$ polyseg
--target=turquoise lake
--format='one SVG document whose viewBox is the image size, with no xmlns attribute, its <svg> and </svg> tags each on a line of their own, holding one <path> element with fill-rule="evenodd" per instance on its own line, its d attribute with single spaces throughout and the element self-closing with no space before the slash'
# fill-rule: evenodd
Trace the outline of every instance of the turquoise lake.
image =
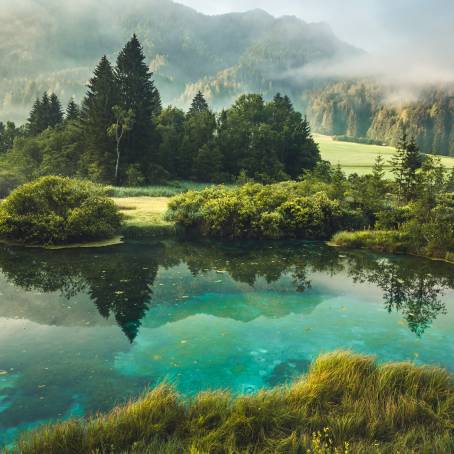
<svg viewBox="0 0 454 454">
<path fill-rule="evenodd" d="M 311 362 L 321 353 L 341 348 L 376 355 L 379 361 L 413 361 L 419 364 L 437 364 L 454 371 L 454 265 L 411 257 L 383 256 L 361 251 L 345 251 L 316 243 L 292 242 L 191 242 L 163 241 L 152 243 L 131 243 L 108 248 L 55 251 L 0 247 L 0 445 L 10 443 L 23 431 L 54 420 L 104 411 L 164 381 L 172 383 L 185 395 L 206 389 L 224 388 L 239 393 L 252 393 L 259 389 L 289 382 L 306 372 Z"/>
</svg>

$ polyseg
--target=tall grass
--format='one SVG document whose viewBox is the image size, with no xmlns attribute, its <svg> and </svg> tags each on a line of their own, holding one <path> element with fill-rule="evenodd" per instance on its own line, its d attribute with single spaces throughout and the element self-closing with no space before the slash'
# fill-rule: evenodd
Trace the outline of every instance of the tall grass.
<svg viewBox="0 0 454 454">
<path fill-rule="evenodd" d="M 251 396 L 234 396 L 222 391 L 201 393 L 188 401 L 183 399 L 169 386 L 163 385 L 155 389 L 136 402 L 114 409 L 111 413 L 83 420 L 73 420 L 42 428 L 25 435 L 12 452 L 28 454 L 103 453 L 349 453 L 454 453 L 454 384 L 451 375 L 445 370 L 429 367 L 418 367 L 409 363 L 377 365 L 374 358 L 343 352 L 336 352 L 319 357 L 312 365 L 309 373 L 291 386 L 265 390 Z"/>
<path fill-rule="evenodd" d="M 189 181 L 176 181 L 170 183 L 167 185 L 157 185 L 141 187 L 123 187 L 107 186 L 106 190 L 109 196 L 120 198 L 135 197 L 171 197 L 192 190 L 202 190 L 215 184 L 209 183 L 201 183 Z"/>
</svg>

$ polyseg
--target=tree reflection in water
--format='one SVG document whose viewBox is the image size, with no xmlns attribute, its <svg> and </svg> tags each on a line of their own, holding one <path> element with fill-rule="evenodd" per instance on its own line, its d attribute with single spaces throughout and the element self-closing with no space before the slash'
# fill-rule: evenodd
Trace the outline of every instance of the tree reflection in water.
<svg viewBox="0 0 454 454">
<path fill-rule="evenodd" d="M 130 244 L 109 248 L 54 251 L 0 247 L 0 267 L 7 280 L 26 291 L 38 291 L 46 293 L 60 291 L 68 300 L 81 292 L 86 292 L 104 318 L 113 317 L 131 342 L 136 338 L 143 318 L 153 303 L 153 286 L 160 267 L 168 269 L 184 263 L 195 277 L 214 271 L 225 273 L 236 282 L 254 286 L 260 277 L 270 284 L 288 274 L 292 279 L 293 291 L 303 292 L 311 287 L 311 273 L 324 272 L 334 276 L 341 272 L 346 273 L 356 282 L 373 284 L 383 291 L 383 301 L 389 312 L 398 311 L 406 320 L 411 331 L 420 337 L 439 315 L 447 311 L 441 298 L 445 289 L 454 288 L 454 278 L 451 266 L 408 257 L 380 257 L 364 252 L 344 252 L 322 245 L 297 242 L 263 243 L 258 242 L 226 243 L 207 242 L 199 243 L 166 241 L 150 244 Z"/>
</svg>

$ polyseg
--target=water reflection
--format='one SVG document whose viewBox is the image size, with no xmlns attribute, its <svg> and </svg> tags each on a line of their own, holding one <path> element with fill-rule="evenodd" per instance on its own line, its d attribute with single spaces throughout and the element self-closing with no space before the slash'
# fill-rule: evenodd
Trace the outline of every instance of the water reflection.
<svg viewBox="0 0 454 454">
<path fill-rule="evenodd" d="M 110 248 L 91 250 L 44 251 L 36 249 L 0 248 L 0 268 L 5 278 L 15 286 L 30 292 L 50 293 L 59 292 L 67 301 L 82 293 L 87 294 L 99 313 L 107 320 L 111 315 L 131 342 L 136 338 L 143 318 L 153 305 L 178 305 L 179 316 L 184 315 L 184 300 L 178 302 L 177 291 L 180 286 L 185 289 L 192 284 L 175 283 L 174 295 L 171 288 L 164 297 L 157 302 L 153 294 L 154 283 L 160 269 L 171 269 L 185 264 L 194 277 L 216 273 L 219 277 L 226 276 L 235 282 L 254 287 L 261 278 L 268 284 L 277 283 L 284 275 L 291 278 L 290 292 L 304 292 L 311 288 L 313 273 L 322 272 L 331 276 L 344 273 L 355 282 L 372 284 L 382 290 L 384 304 L 389 312 L 396 311 L 402 314 L 412 332 L 420 337 L 438 316 L 447 311 L 442 298 L 444 291 L 454 287 L 454 274 L 450 265 L 405 257 L 384 258 L 363 252 L 347 252 L 319 245 L 294 242 L 284 243 L 211 243 L 195 243 L 166 241 L 152 244 L 131 244 Z M 274 316 L 279 312 L 276 307 L 270 308 L 263 307 L 259 310 L 266 316 L 267 311 Z M 281 316 L 296 308 L 283 304 Z M 55 314 L 54 325 L 62 318 Z M 33 312 L 34 307 L 28 307 L 27 312 Z M 33 319 L 32 313 L 26 318 Z"/>
</svg>

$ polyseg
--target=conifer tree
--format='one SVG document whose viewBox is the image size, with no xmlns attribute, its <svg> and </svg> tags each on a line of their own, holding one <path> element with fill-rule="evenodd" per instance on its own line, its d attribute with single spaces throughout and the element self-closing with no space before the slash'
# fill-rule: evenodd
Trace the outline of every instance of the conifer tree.
<svg viewBox="0 0 454 454">
<path fill-rule="evenodd" d="M 161 111 L 161 102 L 159 94 L 152 79 L 152 75 L 146 63 L 142 47 L 135 33 L 132 38 L 125 46 L 118 56 L 115 74 L 120 96 L 120 105 L 126 111 L 132 110 L 135 120 L 133 125 L 122 145 L 125 164 L 139 164 L 145 176 L 158 152 L 158 143 L 153 118 Z"/>
<path fill-rule="evenodd" d="M 191 106 L 188 112 L 188 116 L 190 116 L 197 113 L 207 112 L 209 111 L 209 107 L 207 102 L 204 97 L 203 93 L 199 90 L 192 102 Z"/>
<path fill-rule="evenodd" d="M 61 104 L 56 94 L 52 93 L 49 99 L 48 108 L 48 127 L 54 127 L 63 122 L 63 114 Z"/>
<path fill-rule="evenodd" d="M 42 132 L 41 127 L 40 114 L 41 116 L 41 100 L 38 98 L 36 98 L 31 110 L 28 120 L 27 127 L 27 131 L 29 135 L 34 136 Z"/>
<path fill-rule="evenodd" d="M 103 56 L 96 68 L 93 76 L 89 82 L 87 93 L 82 106 L 81 117 L 82 123 L 84 127 L 86 140 L 86 156 L 85 161 L 87 165 L 86 173 L 92 178 L 96 180 L 108 183 L 114 183 L 115 166 L 116 158 L 113 138 L 109 137 L 107 133 L 108 129 L 115 121 L 113 107 L 119 103 L 118 89 L 114 75 L 113 69 L 107 57 Z"/>
<path fill-rule="evenodd" d="M 74 121 L 79 119 L 80 115 L 80 111 L 79 107 L 72 97 L 66 109 L 66 120 L 69 121 Z"/>
</svg>

